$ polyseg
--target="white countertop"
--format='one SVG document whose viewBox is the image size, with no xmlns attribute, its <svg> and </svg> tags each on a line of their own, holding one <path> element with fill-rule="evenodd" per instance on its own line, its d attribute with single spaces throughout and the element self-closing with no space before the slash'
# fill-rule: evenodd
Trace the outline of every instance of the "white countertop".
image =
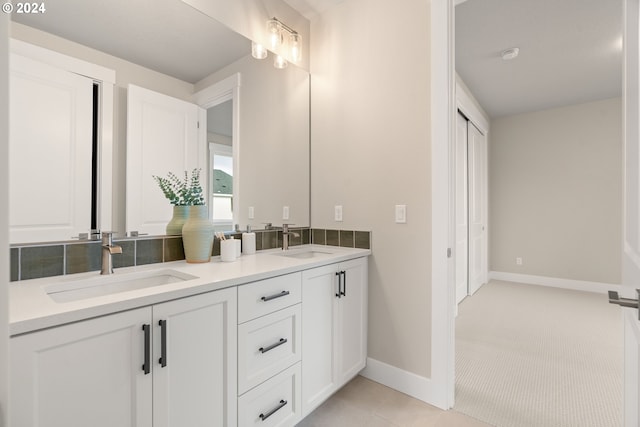
<svg viewBox="0 0 640 427">
<path fill-rule="evenodd" d="M 243 255 L 234 262 L 221 262 L 219 257 L 212 257 L 211 262 L 199 264 L 189 264 L 184 261 L 180 261 L 116 269 L 114 275 L 105 277 L 124 276 L 128 273 L 137 272 L 171 270 L 196 276 L 195 279 L 68 302 L 56 302 L 46 293 L 46 288 L 52 285 L 100 278 L 99 271 L 12 282 L 9 290 L 10 312 L 10 335 L 15 335 L 136 308 L 252 282 L 259 280 L 370 255 L 371 250 L 315 245 L 304 245 L 291 248 L 288 253 L 312 250 L 331 254 L 304 259 L 282 256 L 282 249 L 260 251 L 252 255 Z"/>
</svg>

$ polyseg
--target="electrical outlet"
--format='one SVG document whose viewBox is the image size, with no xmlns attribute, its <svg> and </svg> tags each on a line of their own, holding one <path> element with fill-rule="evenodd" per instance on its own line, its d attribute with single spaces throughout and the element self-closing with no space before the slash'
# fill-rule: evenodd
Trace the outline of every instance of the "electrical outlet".
<svg viewBox="0 0 640 427">
<path fill-rule="evenodd" d="M 334 220 L 337 221 L 342 221 L 343 219 L 343 209 L 341 205 L 338 205 L 334 206 Z"/>
<path fill-rule="evenodd" d="M 395 222 L 398 223 L 405 223 L 407 222 L 406 215 L 406 205 L 395 205 Z"/>
<path fill-rule="evenodd" d="M 290 218 L 289 206 L 283 206 L 283 212 L 282 219 L 285 220 L 289 220 Z"/>
<path fill-rule="evenodd" d="M 254 207 L 249 207 L 248 210 L 248 219 L 254 219 Z"/>
<path fill-rule="evenodd" d="M 523 265 L 523 261 L 522 257 L 516 257 L 516 265 L 520 265 L 519 266 Z"/>
</svg>

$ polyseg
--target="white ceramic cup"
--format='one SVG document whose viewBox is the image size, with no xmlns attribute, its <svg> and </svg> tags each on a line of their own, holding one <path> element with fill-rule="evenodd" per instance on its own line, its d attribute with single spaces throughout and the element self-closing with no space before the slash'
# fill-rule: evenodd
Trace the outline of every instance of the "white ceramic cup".
<svg viewBox="0 0 640 427">
<path fill-rule="evenodd" d="M 221 257 L 221 261 L 226 262 L 232 262 L 236 260 L 236 250 L 237 252 L 236 245 L 237 247 L 235 240 L 222 240 L 220 243 Z"/>
</svg>

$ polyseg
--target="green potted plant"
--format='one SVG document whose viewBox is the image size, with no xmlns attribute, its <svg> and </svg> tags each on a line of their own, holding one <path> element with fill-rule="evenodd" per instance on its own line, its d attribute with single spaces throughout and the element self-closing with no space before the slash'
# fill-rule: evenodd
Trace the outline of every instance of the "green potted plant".
<svg viewBox="0 0 640 427">
<path fill-rule="evenodd" d="M 200 183 L 200 168 L 195 168 L 189 173 L 185 170 L 184 177 L 180 178 L 172 172 L 168 173 L 166 177 L 152 176 L 165 196 L 173 206 L 174 214 L 172 219 L 167 226 L 167 235 L 182 235 L 186 261 L 192 263 L 209 262 L 212 250 L 214 233 L 213 225 L 209 219 L 202 187 Z"/>
</svg>

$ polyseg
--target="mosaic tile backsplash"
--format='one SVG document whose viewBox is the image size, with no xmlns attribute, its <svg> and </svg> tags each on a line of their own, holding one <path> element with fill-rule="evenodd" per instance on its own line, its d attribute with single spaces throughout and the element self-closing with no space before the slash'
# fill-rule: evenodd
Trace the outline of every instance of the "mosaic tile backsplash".
<svg viewBox="0 0 640 427">
<path fill-rule="evenodd" d="M 42 244 L 12 245 L 10 249 L 10 273 L 11 281 L 24 280 L 101 270 L 101 241 L 74 241 Z M 122 254 L 113 255 L 113 266 L 117 268 L 183 260 L 185 259 L 181 236 L 158 236 L 156 237 L 146 237 L 114 239 L 114 243 L 122 247 Z M 299 234 L 299 237 L 290 236 L 289 246 L 294 246 L 313 243 L 313 244 L 367 249 L 371 249 L 371 233 L 367 231 L 339 230 L 300 228 L 291 228 Z M 277 230 L 256 230 L 256 250 L 274 249 L 282 246 L 282 232 Z M 212 252 L 213 256 L 220 256 L 220 242 L 215 238 Z M 241 239 L 242 233 L 232 234 L 236 239 Z"/>
</svg>

